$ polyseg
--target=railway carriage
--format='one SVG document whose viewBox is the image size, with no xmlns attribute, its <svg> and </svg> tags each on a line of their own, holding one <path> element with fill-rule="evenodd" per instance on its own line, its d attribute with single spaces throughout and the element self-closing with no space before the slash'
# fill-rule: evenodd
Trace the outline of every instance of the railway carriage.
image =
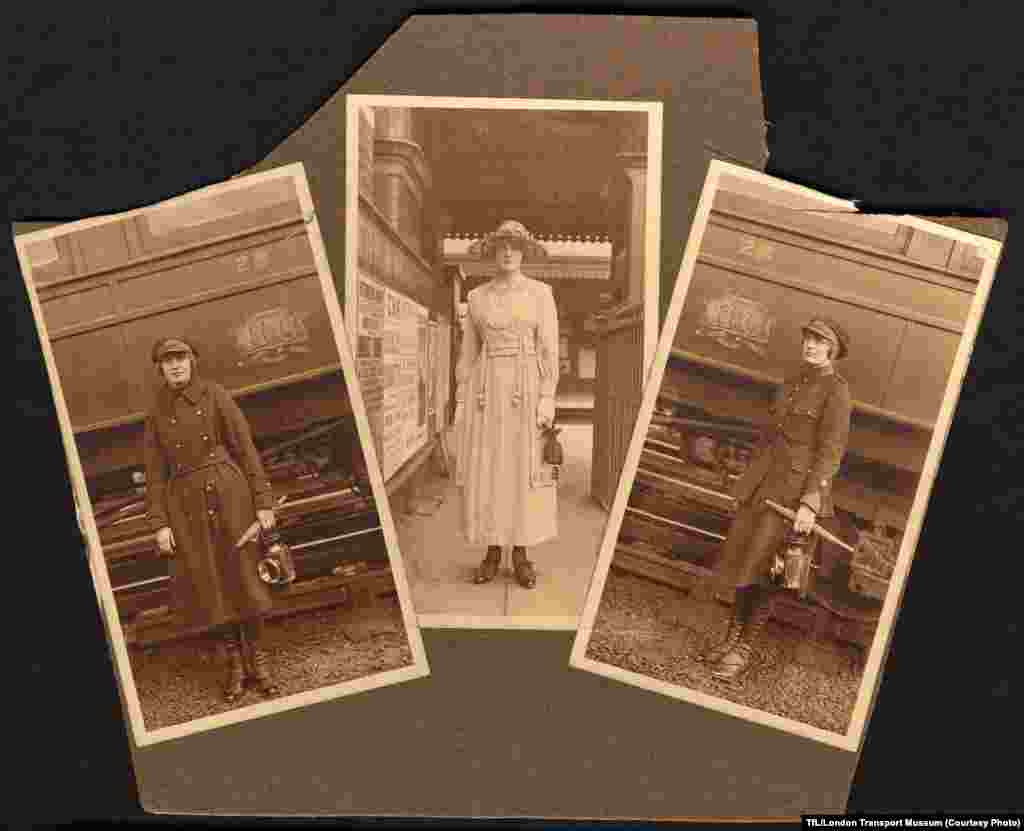
<svg viewBox="0 0 1024 831">
<path fill-rule="evenodd" d="M 749 463 L 772 393 L 799 360 L 801 327 L 809 319 L 826 314 L 841 323 L 851 335 L 850 356 L 836 367 L 849 382 L 854 404 L 848 448 L 834 486 L 836 516 L 821 523 L 856 552 L 828 542 L 819 546 L 812 590 L 807 600 L 785 599 L 775 614 L 820 638 L 867 647 L 871 643 L 922 472 L 924 461 L 983 264 L 974 247 L 889 220 L 801 211 L 721 188 L 716 195 L 680 318 L 617 543 L 614 566 L 699 593 L 707 588 L 736 509 L 730 489 Z"/>
<path fill-rule="evenodd" d="M 291 179 L 276 179 L 189 203 L 172 204 L 53 238 L 49 252 L 35 252 L 34 277 L 99 532 L 117 608 L 128 642 L 148 643 L 187 634 L 168 609 L 170 573 L 175 561 L 159 556 L 144 511 L 143 419 L 159 380 L 149 357 L 152 343 L 171 332 L 198 345 L 201 374 L 225 386 L 247 418 L 272 483 L 281 534 L 294 553 L 298 579 L 278 596 L 272 616 L 334 603 L 364 603 L 394 591 L 384 538 L 305 221 Z"/>
</svg>

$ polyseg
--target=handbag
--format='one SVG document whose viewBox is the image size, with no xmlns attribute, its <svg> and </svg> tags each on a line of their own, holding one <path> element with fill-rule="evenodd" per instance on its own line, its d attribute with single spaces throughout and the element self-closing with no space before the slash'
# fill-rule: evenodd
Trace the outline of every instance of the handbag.
<svg viewBox="0 0 1024 831">
<path fill-rule="evenodd" d="M 263 555 L 257 563 L 257 573 L 261 581 L 278 590 L 286 589 L 295 581 L 296 573 L 293 557 L 289 546 L 284 542 L 276 529 L 260 532 L 260 541 L 263 551 Z"/>
<path fill-rule="evenodd" d="M 557 437 L 561 430 L 553 425 L 543 427 L 543 440 L 541 454 L 543 463 L 554 467 L 553 478 L 558 479 L 558 468 L 563 464 L 564 458 L 564 452 L 561 443 Z"/>
</svg>

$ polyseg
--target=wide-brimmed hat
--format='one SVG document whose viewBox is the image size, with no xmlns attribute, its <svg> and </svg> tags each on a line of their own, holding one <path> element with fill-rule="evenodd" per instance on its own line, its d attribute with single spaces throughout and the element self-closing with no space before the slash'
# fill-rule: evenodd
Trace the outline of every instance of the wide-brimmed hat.
<svg viewBox="0 0 1024 831">
<path fill-rule="evenodd" d="M 815 318 L 803 327 L 801 331 L 810 331 L 836 344 L 837 350 L 834 359 L 838 360 L 843 358 L 847 355 L 849 346 L 849 338 L 843 327 L 833 320 L 828 318 Z"/>
<path fill-rule="evenodd" d="M 159 363 L 166 355 L 175 353 L 182 354 L 198 355 L 197 350 L 188 342 L 181 338 L 163 338 L 154 345 L 152 352 L 152 359 L 153 363 Z"/>
<path fill-rule="evenodd" d="M 514 241 L 520 245 L 523 251 L 524 259 L 541 259 L 547 256 L 547 251 L 533 236 L 522 223 L 515 220 L 506 220 L 501 223 L 496 231 L 488 233 L 483 239 L 473 244 L 470 248 L 471 253 L 475 253 L 482 259 L 491 259 L 494 255 L 494 250 L 497 243 L 504 240 Z"/>
</svg>

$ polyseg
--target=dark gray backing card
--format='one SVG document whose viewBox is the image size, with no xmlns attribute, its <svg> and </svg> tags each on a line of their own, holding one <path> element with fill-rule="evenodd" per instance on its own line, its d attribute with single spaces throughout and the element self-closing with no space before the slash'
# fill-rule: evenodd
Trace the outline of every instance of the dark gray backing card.
<svg viewBox="0 0 1024 831">
<path fill-rule="evenodd" d="M 268 815 L 517 816 L 568 818 L 794 817 L 805 812 L 842 812 L 858 756 L 568 668 L 572 632 L 425 630 L 423 636 L 431 666 L 431 677 L 133 751 L 141 803 L 148 812 Z M 345 93 L 658 101 L 664 102 L 660 316 L 663 321 L 708 165 L 713 156 L 763 170 L 767 157 L 764 114 L 758 69 L 756 24 L 749 20 L 514 15 L 412 17 L 325 106 L 269 156 L 258 169 L 300 161 L 305 165 L 338 289 L 344 272 Z"/>
</svg>

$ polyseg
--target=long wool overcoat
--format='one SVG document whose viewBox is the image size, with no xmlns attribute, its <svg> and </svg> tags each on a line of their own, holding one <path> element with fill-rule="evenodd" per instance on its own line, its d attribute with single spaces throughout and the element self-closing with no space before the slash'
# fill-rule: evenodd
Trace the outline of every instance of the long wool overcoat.
<svg viewBox="0 0 1024 831">
<path fill-rule="evenodd" d="M 256 618 L 270 610 L 272 601 L 271 589 L 258 578 L 256 566 L 261 551 L 258 540 L 236 550 L 237 541 L 256 519 L 256 510 L 273 508 L 273 494 L 244 416 L 225 388 L 211 381 L 195 377 L 183 390 L 160 389 L 145 424 L 146 497 L 150 524 L 153 531 L 169 525 L 177 543 L 173 557 L 172 602 L 176 611 L 192 624 L 213 626 Z"/>
<path fill-rule="evenodd" d="M 820 368 L 804 367 L 800 374 L 788 378 L 777 392 L 759 445 L 748 469 L 736 484 L 733 493 L 739 508 L 716 567 L 719 584 L 725 588 L 766 583 L 771 560 L 792 524 L 765 504 L 767 498 L 794 510 L 803 502 L 814 509 L 819 517 L 833 516 L 832 482 L 839 469 L 848 442 L 852 404 L 848 382 L 830 366 Z"/>
<path fill-rule="evenodd" d="M 462 526 L 466 541 L 472 544 L 532 546 L 557 536 L 557 489 L 552 467 L 542 462 L 542 433 L 537 424 L 537 404 L 545 396 L 553 401 L 558 379 L 559 340 L 557 311 L 550 286 L 519 274 L 505 284 L 495 279 L 471 291 L 457 371 L 457 399 L 462 402 L 462 417 L 457 429 L 456 481 L 461 487 Z"/>
</svg>

